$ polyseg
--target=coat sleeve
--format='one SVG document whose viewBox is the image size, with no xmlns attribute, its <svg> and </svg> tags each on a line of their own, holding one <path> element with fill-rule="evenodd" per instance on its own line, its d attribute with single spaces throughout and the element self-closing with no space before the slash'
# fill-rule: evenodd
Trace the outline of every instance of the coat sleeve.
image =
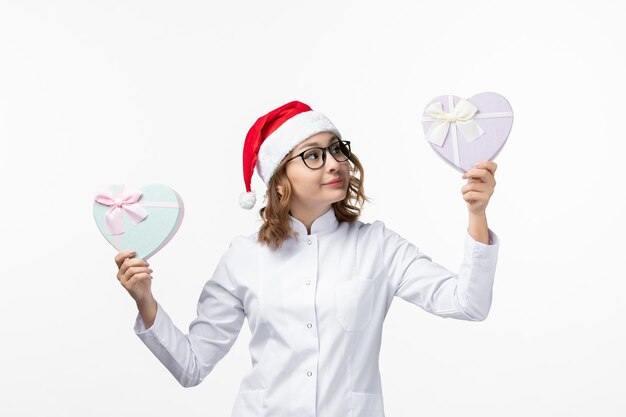
<svg viewBox="0 0 626 417">
<path fill-rule="evenodd" d="M 490 310 L 492 298 L 492 290 L 495 274 L 499 244 L 499 237 L 489 228 L 489 245 L 474 240 L 466 228 L 463 258 L 458 274 L 433 261 L 431 257 L 421 252 L 418 248 L 395 232 L 385 227 L 384 223 L 377 221 L 379 227 L 382 255 L 387 273 L 395 295 L 422 308 L 426 311 L 441 317 L 473 321 L 485 320 Z"/>
<path fill-rule="evenodd" d="M 239 335 L 245 316 L 243 305 L 232 279 L 228 261 L 231 257 L 232 243 L 231 247 L 221 258 L 212 276 L 206 283 L 201 292 L 197 306 L 197 317 L 189 324 L 189 333 L 185 334 L 175 325 L 163 307 L 158 303 L 155 321 L 150 328 L 146 329 L 141 316 L 137 314 L 134 327 L 134 332 L 183 387 L 196 386 L 207 376 L 230 349 Z"/>
</svg>

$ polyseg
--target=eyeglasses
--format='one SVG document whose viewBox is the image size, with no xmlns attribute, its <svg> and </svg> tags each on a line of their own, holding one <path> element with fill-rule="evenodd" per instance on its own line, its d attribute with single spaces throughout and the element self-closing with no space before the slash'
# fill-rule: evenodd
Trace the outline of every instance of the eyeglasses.
<svg viewBox="0 0 626 417">
<path fill-rule="evenodd" d="M 338 162 L 344 162 L 348 160 L 351 154 L 350 141 L 339 140 L 325 148 L 319 147 L 313 147 L 306 150 L 286 161 L 288 162 L 300 156 L 307 167 L 313 170 L 318 169 L 325 165 L 326 159 L 326 151 L 329 150 L 334 159 Z"/>
</svg>

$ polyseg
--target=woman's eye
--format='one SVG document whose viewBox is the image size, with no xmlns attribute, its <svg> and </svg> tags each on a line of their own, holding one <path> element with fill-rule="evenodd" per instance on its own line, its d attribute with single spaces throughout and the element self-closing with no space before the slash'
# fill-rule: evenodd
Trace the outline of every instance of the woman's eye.
<svg viewBox="0 0 626 417">
<path fill-rule="evenodd" d="M 305 159 L 317 159 L 318 155 L 317 156 L 317 152 L 313 151 L 313 152 L 308 153 L 304 155 L 305 157 Z"/>
<path fill-rule="evenodd" d="M 340 153 L 341 151 L 341 147 L 337 145 L 336 145 L 331 148 L 331 152 L 334 154 Z"/>
</svg>

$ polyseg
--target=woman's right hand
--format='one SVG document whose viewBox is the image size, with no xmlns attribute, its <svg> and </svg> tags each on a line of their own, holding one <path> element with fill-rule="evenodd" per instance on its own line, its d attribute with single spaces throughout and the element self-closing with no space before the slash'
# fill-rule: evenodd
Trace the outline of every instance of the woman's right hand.
<svg viewBox="0 0 626 417">
<path fill-rule="evenodd" d="M 137 259 L 131 258 L 137 254 L 133 251 L 119 252 L 115 257 L 115 261 L 119 269 L 117 274 L 117 278 L 123 287 L 127 290 L 138 305 L 149 301 L 153 298 L 151 290 L 152 269 L 148 268 L 149 264 L 141 258 Z"/>
</svg>

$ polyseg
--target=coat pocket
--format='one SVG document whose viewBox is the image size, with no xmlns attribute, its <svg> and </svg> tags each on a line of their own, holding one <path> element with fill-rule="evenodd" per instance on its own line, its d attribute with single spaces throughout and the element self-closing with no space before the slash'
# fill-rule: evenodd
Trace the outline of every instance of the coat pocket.
<svg viewBox="0 0 626 417">
<path fill-rule="evenodd" d="M 356 392 L 351 392 L 352 400 L 352 417 L 384 417 L 383 396 L 379 394 Z"/>
<path fill-rule="evenodd" d="M 336 283 L 334 292 L 335 300 L 335 316 L 345 331 L 354 331 L 363 329 L 371 320 L 373 310 L 375 279 L 353 279 L 346 281 L 341 281 Z"/>
<path fill-rule="evenodd" d="M 264 390 L 245 390 L 238 392 L 234 405 L 232 409 L 231 417 L 248 417 L 261 416 L 261 406 L 262 408 Z"/>
</svg>

